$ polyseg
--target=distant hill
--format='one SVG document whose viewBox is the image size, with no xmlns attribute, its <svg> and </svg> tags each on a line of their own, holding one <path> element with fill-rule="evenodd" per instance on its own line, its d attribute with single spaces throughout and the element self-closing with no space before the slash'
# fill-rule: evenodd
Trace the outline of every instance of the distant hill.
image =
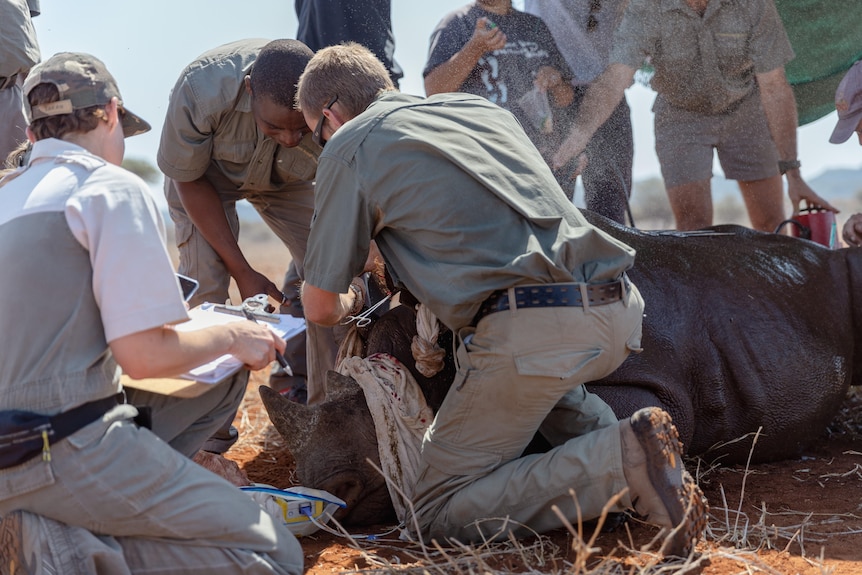
<svg viewBox="0 0 862 575">
<path fill-rule="evenodd" d="M 862 169 L 838 169 L 827 171 L 808 182 L 818 193 L 829 199 L 856 199 L 862 191 Z"/>
</svg>

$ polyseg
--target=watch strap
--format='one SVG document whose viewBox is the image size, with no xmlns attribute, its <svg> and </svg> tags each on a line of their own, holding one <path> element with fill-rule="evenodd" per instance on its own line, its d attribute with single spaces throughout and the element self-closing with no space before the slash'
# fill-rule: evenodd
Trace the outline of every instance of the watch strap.
<svg viewBox="0 0 862 575">
<path fill-rule="evenodd" d="M 792 160 L 788 161 L 782 160 L 778 160 L 778 167 L 781 175 L 785 175 L 788 170 L 797 169 L 801 167 L 801 162 L 798 160 Z"/>
</svg>

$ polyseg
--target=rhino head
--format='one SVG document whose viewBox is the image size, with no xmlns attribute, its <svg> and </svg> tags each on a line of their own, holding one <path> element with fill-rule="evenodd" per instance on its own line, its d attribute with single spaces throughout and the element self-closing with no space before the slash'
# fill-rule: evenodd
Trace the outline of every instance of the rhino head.
<svg viewBox="0 0 862 575">
<path fill-rule="evenodd" d="M 259 391 L 264 406 L 275 428 L 284 439 L 295 460 L 298 478 L 302 485 L 324 490 L 346 501 L 347 507 L 336 512 L 333 517 L 343 524 L 364 525 L 386 522 L 394 518 L 395 514 L 387 487 L 383 478 L 367 460 L 372 461 L 379 469 L 380 463 L 374 424 L 362 390 L 351 377 L 330 370 L 327 375 L 327 394 L 323 403 L 311 406 L 295 403 L 267 386 L 260 386 Z"/>
</svg>

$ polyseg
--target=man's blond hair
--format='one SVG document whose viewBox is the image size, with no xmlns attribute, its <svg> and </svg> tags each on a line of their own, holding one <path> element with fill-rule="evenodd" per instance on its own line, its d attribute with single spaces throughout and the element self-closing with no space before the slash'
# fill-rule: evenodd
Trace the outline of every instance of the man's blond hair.
<svg viewBox="0 0 862 575">
<path fill-rule="evenodd" d="M 317 52 L 307 65 L 298 82 L 296 102 L 298 109 L 319 113 L 336 95 L 340 105 L 352 119 L 362 113 L 380 92 L 395 89 L 386 67 L 371 51 L 359 44 L 351 42 L 324 48 Z"/>
</svg>

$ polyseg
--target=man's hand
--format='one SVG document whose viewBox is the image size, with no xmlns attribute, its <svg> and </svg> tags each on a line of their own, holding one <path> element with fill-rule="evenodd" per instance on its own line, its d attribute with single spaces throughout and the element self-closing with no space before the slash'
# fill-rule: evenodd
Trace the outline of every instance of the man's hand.
<svg viewBox="0 0 862 575">
<path fill-rule="evenodd" d="M 551 66 L 542 66 L 536 73 L 534 81 L 534 85 L 540 89 L 547 91 L 562 83 L 562 75 L 557 69 Z"/>
<path fill-rule="evenodd" d="M 228 352 L 241 361 L 252 370 L 257 370 L 265 368 L 276 359 L 275 350 L 284 353 L 286 342 L 271 330 L 264 325 L 252 322 L 242 321 L 244 322 L 232 322 L 225 326 L 231 328 L 232 339 Z"/>
<path fill-rule="evenodd" d="M 249 297 L 259 294 L 264 293 L 277 302 L 282 305 L 289 305 L 289 302 L 285 302 L 284 294 L 277 286 L 264 275 L 250 268 L 246 273 L 234 277 L 242 299 L 244 300 Z"/>
<path fill-rule="evenodd" d="M 821 197 L 797 174 L 792 175 L 789 171 L 787 175 L 788 189 L 788 193 L 793 209 L 793 215 L 799 212 L 800 203 L 805 200 L 809 206 L 827 210 L 837 213 L 840 211 L 827 201 Z"/>
<path fill-rule="evenodd" d="M 574 99 L 574 89 L 570 83 L 565 82 L 560 71 L 551 66 L 542 66 L 537 72 L 534 81 L 534 85 L 543 91 L 547 92 L 553 100 L 554 105 L 558 107 L 565 107 L 570 105 Z"/>
<path fill-rule="evenodd" d="M 845 243 L 849 246 L 854 247 L 858 247 L 862 246 L 862 213 L 855 213 L 845 223 L 843 227 L 842 236 Z"/>
<path fill-rule="evenodd" d="M 481 54 L 500 49 L 506 46 L 507 39 L 506 35 L 491 21 L 487 17 L 482 17 L 477 20 L 475 29 L 471 38 L 468 42 L 470 48 L 481 52 Z"/>
</svg>

